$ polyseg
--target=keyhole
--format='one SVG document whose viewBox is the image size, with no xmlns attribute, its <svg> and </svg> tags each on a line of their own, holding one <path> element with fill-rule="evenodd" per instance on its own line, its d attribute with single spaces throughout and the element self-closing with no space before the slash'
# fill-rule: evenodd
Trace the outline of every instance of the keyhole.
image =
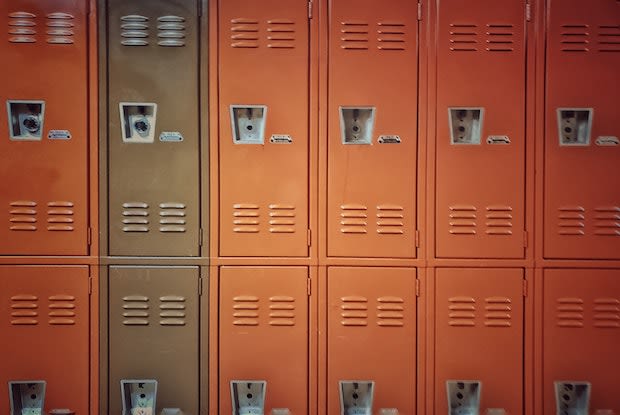
<svg viewBox="0 0 620 415">
<path fill-rule="evenodd" d="M 252 131 L 253 130 L 253 126 L 252 125 L 249 125 L 245 128 L 249 131 Z"/>
</svg>

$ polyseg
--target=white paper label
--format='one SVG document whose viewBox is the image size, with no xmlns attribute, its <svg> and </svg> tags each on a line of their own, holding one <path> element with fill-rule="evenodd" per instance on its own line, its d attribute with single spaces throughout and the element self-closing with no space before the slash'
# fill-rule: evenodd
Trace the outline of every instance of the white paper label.
<svg viewBox="0 0 620 415">
<path fill-rule="evenodd" d="M 612 136 L 599 136 L 596 140 L 596 145 L 601 146 L 616 146 L 620 144 L 618 137 Z"/>
<path fill-rule="evenodd" d="M 183 137 L 181 133 L 179 132 L 162 132 L 159 137 L 159 140 L 163 142 L 179 142 L 183 141 Z"/>
<path fill-rule="evenodd" d="M 293 142 L 292 138 L 290 135 L 280 134 L 275 134 L 271 136 L 270 141 L 271 143 L 282 144 L 289 144 Z"/>
<path fill-rule="evenodd" d="M 488 136 L 486 142 L 487 140 L 487 144 L 502 144 L 506 145 L 511 143 L 510 138 L 507 136 L 503 135 L 499 136 Z"/>
<path fill-rule="evenodd" d="M 55 139 L 66 140 L 71 139 L 71 134 L 69 130 L 50 130 L 48 134 L 48 139 Z"/>
</svg>

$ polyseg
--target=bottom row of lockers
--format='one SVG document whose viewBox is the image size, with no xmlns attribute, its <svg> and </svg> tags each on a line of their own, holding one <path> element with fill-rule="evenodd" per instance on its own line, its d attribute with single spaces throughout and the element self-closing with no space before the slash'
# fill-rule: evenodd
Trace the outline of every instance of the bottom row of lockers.
<svg viewBox="0 0 620 415">
<path fill-rule="evenodd" d="M 132 415 L 162 415 L 208 413 L 200 385 L 207 368 L 205 330 L 217 330 L 218 371 L 219 413 L 238 415 L 261 414 L 308 414 L 313 366 L 311 344 L 318 338 L 319 366 L 324 367 L 326 408 L 319 408 L 319 414 L 416 414 L 417 382 L 425 382 L 418 374 L 417 364 L 426 363 L 433 379 L 427 387 L 433 389 L 432 414 L 524 414 L 524 390 L 532 391 L 525 377 L 526 332 L 540 322 L 542 337 L 542 367 L 535 369 L 535 384 L 543 389 L 544 414 L 620 414 L 620 395 L 616 392 L 620 370 L 620 270 L 592 269 L 546 269 L 542 275 L 542 309 L 532 321 L 526 317 L 525 269 L 441 268 L 429 272 L 425 289 L 426 329 L 433 361 L 418 362 L 416 347 L 426 341 L 417 329 L 418 297 L 415 268 L 359 267 L 329 267 L 323 275 L 324 289 L 309 286 L 316 277 L 308 267 L 220 267 L 218 294 L 200 288 L 207 275 L 195 266 L 161 267 L 110 266 L 101 276 L 102 312 L 100 317 L 102 394 L 102 413 Z M 88 266 L 0 266 L 0 301 L 3 312 L 0 351 L 0 383 L 10 386 L 0 396 L 0 412 L 15 415 L 63 414 L 89 414 L 89 384 L 92 347 L 89 335 L 97 310 L 91 310 Z M 208 327 L 208 299 L 218 302 L 218 327 Z M 312 297 L 318 295 L 318 315 L 312 318 Z M 316 323 L 318 336 L 310 336 Z"/>
</svg>

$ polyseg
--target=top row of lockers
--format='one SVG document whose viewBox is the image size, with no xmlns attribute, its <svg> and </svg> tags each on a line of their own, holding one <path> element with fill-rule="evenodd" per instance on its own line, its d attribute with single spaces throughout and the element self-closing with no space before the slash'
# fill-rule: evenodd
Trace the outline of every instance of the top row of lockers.
<svg viewBox="0 0 620 415">
<path fill-rule="evenodd" d="M 620 0 L 476 0 L 413 1 L 409 0 L 224 0 L 209 2 L 197 0 L 46 0 L 14 0 L 0 3 L 0 23 L 6 27 L 0 50 L 2 58 L 0 98 L 7 106 L 0 113 L 0 255 L 70 255 L 198 257 L 258 257 L 309 258 L 314 254 L 337 258 L 527 258 L 535 233 L 544 259 L 620 259 L 620 125 L 617 112 L 620 65 Z M 92 248 L 91 234 L 101 235 L 99 249 Z"/>
</svg>

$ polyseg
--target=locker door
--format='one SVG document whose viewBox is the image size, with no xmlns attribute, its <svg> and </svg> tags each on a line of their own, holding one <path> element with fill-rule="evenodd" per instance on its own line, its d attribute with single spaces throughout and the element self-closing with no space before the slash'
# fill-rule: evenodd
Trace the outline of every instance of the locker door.
<svg viewBox="0 0 620 415">
<path fill-rule="evenodd" d="M 449 411 L 446 388 L 446 380 L 473 380 L 482 382 L 481 391 L 480 414 L 490 408 L 502 408 L 509 414 L 523 414 L 523 366 L 524 362 L 523 339 L 524 332 L 523 273 L 522 269 L 436 269 L 435 350 L 435 414 L 445 414 Z"/>
<path fill-rule="evenodd" d="M 551 258 L 620 259 L 620 178 L 618 174 L 620 127 L 617 120 L 617 80 L 620 69 L 620 2 L 613 0 L 596 0 L 585 2 L 574 0 L 549 0 L 546 71 L 545 150 L 545 178 L 544 255 Z"/>
<path fill-rule="evenodd" d="M 107 115 L 109 123 L 108 137 L 109 223 L 109 253 L 113 255 L 196 256 L 199 250 L 199 156 L 198 15 L 198 0 L 109 0 L 108 5 L 108 98 Z"/>
<path fill-rule="evenodd" d="M 417 123 L 417 36 L 418 26 L 416 1 L 394 0 L 380 2 L 369 0 L 330 0 L 328 106 L 328 256 L 415 258 Z"/>
<path fill-rule="evenodd" d="M 0 343 L 0 382 L 3 386 L 0 396 L 0 407 L 3 413 L 9 413 L 9 398 L 7 386 L 9 381 L 38 380 L 46 381 L 45 410 L 68 408 L 79 414 L 89 414 L 89 304 L 88 281 L 89 274 L 87 266 L 0 266 L 0 308 L 3 312 L 0 324 L 2 339 Z"/>
<path fill-rule="evenodd" d="M 186 414 L 199 414 L 199 309 L 198 286 L 199 271 L 197 267 L 143 267 L 113 266 L 109 272 L 109 385 L 108 394 L 110 414 L 120 414 L 122 410 L 120 386 L 121 379 L 154 379 L 158 381 L 156 401 L 158 415 L 165 408 L 179 408 Z"/>
<path fill-rule="evenodd" d="M 265 406 L 265 413 L 270 413 L 273 408 L 288 408 L 291 414 L 308 414 L 308 296 L 307 288 L 308 272 L 307 267 L 222 267 L 220 271 L 220 325 L 219 329 L 220 371 L 219 383 L 220 387 L 220 414 L 232 414 L 230 382 L 234 380 L 267 380 Z"/>
<path fill-rule="evenodd" d="M 591 382 L 590 412 L 594 413 L 598 410 L 612 409 L 616 412 L 620 411 L 620 397 L 617 392 L 618 369 L 620 365 L 618 354 L 618 346 L 620 342 L 620 270 L 584 269 L 546 269 L 544 273 L 543 359 L 544 381 L 544 413 L 555 413 L 554 381 L 576 381 Z"/>
<path fill-rule="evenodd" d="M 0 24 L 8 34 L 0 47 L 3 63 L 0 75 L 0 202 L 2 207 L 0 233 L 0 255 L 87 255 L 87 228 L 88 140 L 87 123 L 88 111 L 87 20 L 88 0 L 59 0 L 51 2 L 17 0 L 0 2 Z"/>
<path fill-rule="evenodd" d="M 330 267 L 328 271 L 328 315 L 327 386 L 328 414 L 341 414 L 339 381 L 367 380 L 375 382 L 373 413 L 377 413 L 384 408 L 396 408 L 400 414 L 415 414 L 416 366 L 416 302 L 414 289 L 417 272 L 412 268 Z"/>
<path fill-rule="evenodd" d="M 524 254 L 525 104 L 526 77 L 525 17 L 526 0 L 514 1 L 483 0 L 464 6 L 461 0 L 440 1 L 437 24 L 438 41 L 437 45 L 436 184 L 436 256 L 447 258 L 522 258 Z"/>
<path fill-rule="evenodd" d="M 309 25 L 307 0 L 219 0 L 219 136 L 220 256 L 307 256 L 308 203 L 309 111 Z"/>
</svg>

